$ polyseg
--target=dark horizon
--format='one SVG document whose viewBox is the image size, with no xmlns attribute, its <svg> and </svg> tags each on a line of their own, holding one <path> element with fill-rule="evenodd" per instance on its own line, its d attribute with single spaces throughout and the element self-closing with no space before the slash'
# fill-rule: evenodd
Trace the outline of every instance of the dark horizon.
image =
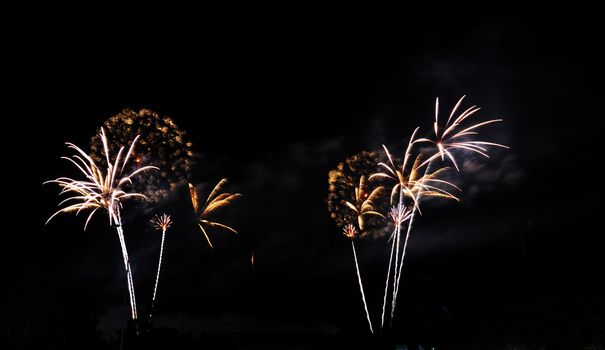
<svg viewBox="0 0 605 350">
<path fill-rule="evenodd" d="M 362 346 L 381 341 L 369 337 L 348 241 L 332 221 L 326 207 L 328 172 L 347 157 L 364 150 L 380 150 L 382 143 L 401 153 L 412 130 L 419 125 L 425 134 L 431 131 L 435 97 L 439 97 L 444 114 L 465 94 L 467 104 L 482 107 L 477 119 L 503 118 L 505 122 L 484 129 L 488 139 L 511 146 L 509 151 L 498 150 L 476 171 L 463 171 L 458 182 L 464 189 L 461 202 L 430 205 L 417 223 L 410 242 L 396 320 L 389 335 L 394 341 L 443 348 L 497 348 L 506 344 L 567 349 L 605 343 L 605 277 L 600 250 L 605 240 L 596 230 L 598 194 L 582 182 L 596 154 L 598 109 L 597 74 L 600 64 L 590 51 L 594 34 L 584 27 L 568 28 L 554 20 L 524 14 L 487 17 L 444 31 L 457 21 L 440 17 L 442 27 L 418 31 L 413 23 L 362 33 L 280 31 L 258 28 L 176 39 L 170 35 L 113 35 L 122 40 L 78 43 L 67 33 L 50 46 L 49 55 L 26 73 L 35 81 L 21 109 L 23 119 L 36 114 L 35 139 L 38 150 L 33 186 L 39 201 L 34 215 L 24 222 L 22 232 L 5 236 L 7 292 L 5 345 L 19 348 L 46 345 L 61 347 L 99 346 L 95 327 L 104 332 L 104 339 L 117 339 L 129 316 L 117 237 L 101 212 L 83 233 L 85 218 L 62 214 L 44 225 L 59 203 L 57 187 L 41 183 L 75 171 L 59 157 L 68 155 L 65 140 L 86 148 L 104 120 L 126 108 L 147 108 L 172 118 L 193 143 L 198 162 L 191 179 L 206 189 L 225 177 L 231 180 L 227 190 L 245 195 L 225 217 L 241 234 L 212 230 L 215 249 L 210 249 L 195 223 L 184 185 L 158 209 L 126 204 L 125 236 L 132 257 L 139 307 L 145 311 L 152 291 L 160 236 L 147 222 L 156 213 L 172 213 L 175 223 L 168 235 L 153 324 L 166 328 L 155 345 L 172 339 L 219 348 L 303 347 Z M 389 249 L 383 240 L 359 243 L 358 252 L 371 313 L 378 317 Z M 254 251 L 255 267 L 249 264 Z"/>
</svg>

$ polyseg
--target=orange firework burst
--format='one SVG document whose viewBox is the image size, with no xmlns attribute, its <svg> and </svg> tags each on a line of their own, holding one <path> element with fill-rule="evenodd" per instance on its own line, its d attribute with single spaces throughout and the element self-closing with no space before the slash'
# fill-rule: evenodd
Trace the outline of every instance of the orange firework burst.
<svg viewBox="0 0 605 350">
<path fill-rule="evenodd" d="M 198 224 L 211 248 L 213 248 L 210 238 L 206 230 L 205 226 L 216 228 L 222 228 L 237 234 L 237 231 L 229 226 L 209 219 L 217 210 L 228 206 L 243 195 L 237 193 L 233 194 L 229 193 L 220 193 L 223 187 L 229 181 L 226 179 L 222 179 L 214 188 L 202 206 L 199 205 L 197 192 L 192 184 L 189 184 L 190 193 L 193 207 L 195 213 L 198 217 Z"/>
<path fill-rule="evenodd" d="M 359 185 L 355 189 L 355 202 L 345 201 L 345 205 L 346 205 L 357 214 L 357 221 L 361 231 L 363 231 L 365 227 L 366 216 L 376 216 L 384 218 L 385 216 L 375 210 L 375 203 L 384 187 L 381 186 L 377 187 L 370 192 L 368 192 L 365 176 L 362 175 L 359 181 Z"/>
<path fill-rule="evenodd" d="M 376 163 L 380 161 L 378 153 L 363 151 L 338 164 L 337 168 L 329 172 L 329 192 L 326 200 L 330 214 L 338 226 L 343 227 L 352 222 L 358 223 L 362 237 L 379 237 L 383 235 L 383 212 L 387 211 L 386 202 L 383 197 L 384 188 L 379 181 L 368 182 L 368 178 L 376 169 Z"/>
<path fill-rule="evenodd" d="M 350 224 L 348 224 L 344 227 L 343 228 L 343 233 L 346 237 L 350 239 L 354 239 L 357 235 L 358 234 L 357 230 L 354 225 Z"/>
</svg>

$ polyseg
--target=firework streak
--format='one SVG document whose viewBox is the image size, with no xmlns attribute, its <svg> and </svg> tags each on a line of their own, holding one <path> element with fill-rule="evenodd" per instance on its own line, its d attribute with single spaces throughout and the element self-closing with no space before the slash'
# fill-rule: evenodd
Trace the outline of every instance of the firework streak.
<svg viewBox="0 0 605 350">
<path fill-rule="evenodd" d="M 138 136 L 134 138 L 126 154 L 123 159 L 124 146 L 120 148 L 115 159 L 111 163 L 108 148 L 108 141 L 103 128 L 101 128 L 100 136 L 107 164 L 107 172 L 103 173 L 92 158 L 76 145 L 67 142 L 68 148 L 77 152 L 71 157 L 61 157 L 75 165 L 85 178 L 84 180 L 77 180 L 66 177 L 61 177 L 44 183 L 57 183 L 62 189 L 59 195 L 68 194 L 72 195 L 60 202 L 59 206 L 66 205 L 49 217 L 46 223 L 60 213 L 74 212 L 78 214 L 84 210 L 92 210 L 85 223 L 84 231 L 92 218 L 99 208 L 108 212 L 110 226 L 115 227 L 119 238 L 128 285 L 132 319 L 137 319 L 136 301 L 131 267 L 123 231 L 121 213 L 122 201 L 131 198 L 147 198 L 142 193 L 128 192 L 123 188 L 127 184 L 132 184 L 132 178 L 145 171 L 159 168 L 152 166 L 142 166 L 132 172 L 124 174 L 124 170 L 131 158 Z"/>
<path fill-rule="evenodd" d="M 157 289 L 158 287 L 163 255 L 165 236 L 167 229 L 171 226 L 172 222 L 169 215 L 163 214 L 162 216 L 158 216 L 152 221 L 157 229 L 162 231 L 162 235 L 158 265 L 152 300 L 151 309 L 149 317 L 150 321 L 151 320 L 156 297 Z"/>
<path fill-rule="evenodd" d="M 369 326 L 370 331 L 373 335 L 374 333 L 370 316 L 368 309 L 366 300 L 362 281 L 360 272 L 354 243 L 354 239 L 357 234 L 357 230 L 353 225 L 349 224 L 343 228 L 343 234 L 348 237 L 351 241 L 354 259 L 358 280 L 360 290 L 363 304 Z"/>
</svg>

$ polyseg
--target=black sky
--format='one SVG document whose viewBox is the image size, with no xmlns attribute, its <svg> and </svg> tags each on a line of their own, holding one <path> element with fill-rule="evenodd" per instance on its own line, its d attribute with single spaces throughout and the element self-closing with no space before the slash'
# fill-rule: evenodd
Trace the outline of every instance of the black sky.
<svg viewBox="0 0 605 350">
<path fill-rule="evenodd" d="M 348 244 L 328 216 L 325 203 L 328 171 L 346 157 L 363 150 L 377 150 L 383 143 L 400 150 L 415 125 L 429 130 L 436 95 L 448 110 L 462 94 L 482 108 L 482 118 L 503 117 L 505 123 L 490 129 L 489 137 L 512 147 L 462 174 L 463 203 L 429 207 L 412 237 L 400 311 L 394 326 L 396 339 L 455 348 L 479 344 L 488 348 L 507 342 L 575 347 L 579 339 L 596 342 L 604 323 L 602 237 L 597 230 L 599 172 L 595 172 L 601 101 L 598 92 L 600 65 L 591 21 L 569 26 L 559 14 L 521 13 L 482 16 L 469 20 L 446 16 L 391 22 L 387 25 L 321 25 L 310 22 L 235 20 L 221 22 L 131 25 L 99 24 L 95 31 L 79 32 L 84 23 L 61 23 L 18 45 L 24 59 L 12 68 L 19 107 L 15 116 L 28 124 L 19 130 L 32 146 L 35 205 L 16 231 L 3 237 L 10 301 L 5 307 L 6 341 L 8 345 L 39 344 L 44 339 L 53 344 L 85 344 L 93 318 L 108 338 L 125 323 L 124 286 L 117 240 L 103 216 L 98 216 L 89 230 L 83 233 L 83 219 L 63 216 L 44 226 L 57 203 L 57 188 L 39 184 L 72 171 L 58 158 L 66 153 L 65 140 L 84 146 L 104 120 L 124 108 L 149 108 L 172 117 L 187 132 L 201 156 L 193 180 L 208 185 L 228 176 L 232 190 L 245 194 L 229 218 L 242 235 L 214 232 L 216 250 L 210 250 L 193 224 L 189 208 L 176 198 L 164 206 L 178 221 L 167 239 L 165 266 L 160 284 L 156 323 L 204 337 L 230 336 L 232 342 L 306 344 L 316 339 L 357 337 L 367 332 Z M 152 287 L 159 236 L 147 223 L 149 212 L 132 210 L 126 228 L 141 307 L 145 308 Z M 380 241 L 358 246 L 372 312 L 378 316 L 387 249 Z M 258 264 L 252 270 L 248 260 L 253 250 Z"/>
</svg>

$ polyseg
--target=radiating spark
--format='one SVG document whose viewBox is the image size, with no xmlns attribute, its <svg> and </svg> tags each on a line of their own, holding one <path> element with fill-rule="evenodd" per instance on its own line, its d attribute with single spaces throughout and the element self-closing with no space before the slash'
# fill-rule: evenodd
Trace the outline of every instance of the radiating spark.
<svg viewBox="0 0 605 350">
<path fill-rule="evenodd" d="M 158 216 L 156 215 L 155 219 L 151 221 L 156 229 L 164 231 L 171 226 L 172 222 L 170 216 L 166 214 L 162 214 L 162 216 Z"/>
<path fill-rule="evenodd" d="M 197 194 L 193 185 L 189 184 L 192 203 L 196 214 L 198 217 L 198 224 L 210 247 L 213 248 L 213 246 L 209 236 L 206 230 L 206 226 L 216 228 L 220 228 L 228 230 L 234 233 L 238 232 L 229 226 L 209 219 L 215 211 L 221 208 L 229 206 L 232 202 L 241 197 L 241 194 L 237 193 L 233 194 L 229 193 L 220 193 L 228 180 L 224 178 L 216 185 L 202 206 L 200 208 Z"/>
<path fill-rule="evenodd" d="M 400 227 L 405 221 L 409 219 L 411 215 L 410 210 L 406 209 L 408 208 L 406 207 L 401 204 L 396 205 L 398 206 L 393 206 L 390 211 L 389 215 L 395 227 Z"/>
<path fill-rule="evenodd" d="M 90 155 L 85 153 L 82 149 L 71 143 L 66 143 L 68 147 L 76 152 L 71 158 L 67 157 L 61 157 L 72 163 L 84 176 L 85 180 L 77 180 L 67 177 L 61 177 L 44 183 L 56 183 L 62 188 L 60 195 L 71 194 L 71 196 L 62 201 L 59 205 L 66 205 L 50 216 L 46 223 L 60 213 L 74 212 L 78 215 L 82 210 L 92 209 L 87 219 L 84 228 L 85 230 L 93 215 L 100 209 L 107 210 L 110 225 L 116 228 L 121 247 L 130 295 L 131 315 L 133 319 L 137 319 L 136 300 L 129 258 L 124 237 L 120 210 L 123 201 L 129 198 L 145 198 L 145 195 L 134 192 L 129 192 L 125 189 L 126 185 L 132 185 L 132 179 L 137 175 L 152 169 L 159 170 L 154 166 L 144 166 L 124 173 L 124 169 L 132 155 L 136 143 L 139 137 L 135 137 L 126 155 L 123 159 L 124 146 L 120 147 L 115 159 L 111 163 L 107 138 L 103 128 L 101 128 L 100 137 L 105 158 L 107 162 L 107 171 L 103 173 Z"/>
<path fill-rule="evenodd" d="M 390 164 L 380 163 L 378 165 L 383 171 L 371 175 L 369 179 L 384 178 L 392 180 L 394 183 L 390 193 L 390 200 L 391 204 L 395 203 L 395 196 L 399 193 L 399 201 L 403 201 L 404 197 L 410 199 L 415 202 L 418 193 L 421 189 L 426 197 L 442 197 L 457 200 L 458 198 L 449 191 L 437 185 L 449 186 L 455 189 L 459 189 L 456 185 L 448 181 L 437 178 L 448 169 L 447 167 L 441 168 L 431 173 L 426 173 L 421 176 L 419 175 L 423 172 L 419 169 L 423 166 L 422 159 L 422 153 L 417 156 L 409 171 L 406 171 L 410 153 L 410 146 L 416 142 L 412 139 L 416 133 L 417 128 L 411 138 L 402 163 L 400 168 L 396 165 L 387 147 L 382 145 L 389 160 Z"/>
<path fill-rule="evenodd" d="M 358 234 L 357 230 L 354 225 L 350 224 L 349 224 L 344 227 L 343 228 L 343 233 L 347 238 L 352 239 L 356 238 L 357 234 Z"/>
<path fill-rule="evenodd" d="M 434 128 L 434 139 L 424 138 L 420 138 L 415 142 L 427 142 L 433 144 L 436 148 L 436 152 L 425 160 L 421 167 L 440 157 L 442 161 L 449 159 L 458 171 L 459 169 L 458 163 L 453 155 L 452 151 L 461 149 L 476 153 L 484 157 L 490 158 L 487 152 L 487 146 L 494 146 L 509 149 L 504 145 L 496 143 L 477 140 L 467 137 L 478 135 L 478 129 L 483 126 L 503 121 L 500 119 L 494 119 L 463 126 L 466 120 L 481 109 L 476 106 L 472 106 L 464 111 L 455 118 L 453 118 L 465 97 L 463 95 L 457 103 L 456 103 L 443 127 L 439 127 L 439 98 L 436 99 L 436 106 Z"/>
<path fill-rule="evenodd" d="M 149 319 L 151 322 L 153 312 L 159 280 L 162 262 L 163 252 L 164 248 L 165 236 L 167 229 L 171 226 L 172 222 L 169 215 L 163 213 L 162 216 L 156 216 L 152 223 L 154 224 L 155 228 L 162 231 L 162 236 L 160 249 L 160 253 L 158 263 L 158 268 L 155 282 Z"/>
</svg>

